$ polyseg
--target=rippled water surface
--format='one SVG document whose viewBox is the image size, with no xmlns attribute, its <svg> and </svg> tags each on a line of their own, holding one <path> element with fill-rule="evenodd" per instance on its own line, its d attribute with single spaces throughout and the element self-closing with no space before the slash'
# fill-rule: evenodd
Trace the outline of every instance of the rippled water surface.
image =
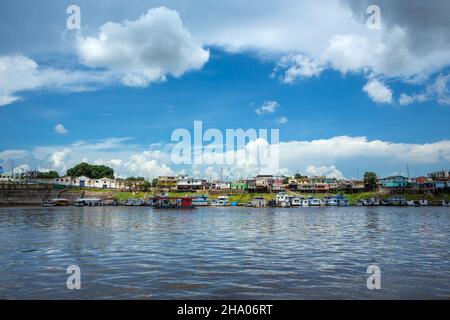
<svg viewBox="0 0 450 320">
<path fill-rule="evenodd" d="M 202 208 L 186 211 L 154 210 L 150 208 L 105 207 L 101 208 L 0 208 L 0 299 L 106 299 L 113 298 L 136 299 L 365 299 L 409 299 L 450 298 L 450 208 L 439 207 L 421 208 L 396 208 L 378 207 L 261 209 L 243 208 Z M 68 265 L 78 265 L 81 269 L 81 290 L 68 290 L 66 285 Z M 374 264 L 381 268 L 381 290 L 367 290 L 367 266 Z"/>
</svg>

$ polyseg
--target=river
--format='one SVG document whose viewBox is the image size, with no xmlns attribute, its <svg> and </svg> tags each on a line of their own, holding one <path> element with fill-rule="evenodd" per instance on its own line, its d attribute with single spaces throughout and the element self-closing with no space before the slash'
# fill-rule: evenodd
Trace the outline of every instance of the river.
<svg viewBox="0 0 450 320">
<path fill-rule="evenodd" d="M 86 208 L 64 207 L 45 208 L 31 207 L 0 208 L 0 299 L 413 299 L 450 299 L 450 208 L 366 207 L 282 208 L 200 208 L 187 211 L 157 210 L 146 207 L 100 207 Z M 67 268 L 73 264 L 80 268 L 81 290 L 68 290 L 66 283 L 68 277 Z M 381 289 L 369 290 L 367 286 L 367 267 L 374 264 L 380 268 Z"/>
</svg>

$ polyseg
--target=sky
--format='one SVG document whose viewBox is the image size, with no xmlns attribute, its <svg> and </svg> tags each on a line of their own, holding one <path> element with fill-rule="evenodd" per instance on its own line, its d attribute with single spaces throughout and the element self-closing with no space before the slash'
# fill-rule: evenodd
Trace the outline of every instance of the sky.
<svg viewBox="0 0 450 320">
<path fill-rule="evenodd" d="M 449 2 L 444 0 L 358 1 L 354 0 L 280 1 L 191 1 L 107 1 L 5 0 L 0 2 L 0 164 L 4 171 L 55 170 L 61 173 L 82 161 L 114 167 L 117 176 L 140 176 L 151 178 L 161 175 L 186 174 L 209 178 L 233 178 L 250 177 L 258 173 L 324 175 L 340 178 L 359 178 L 366 171 L 374 171 L 379 175 L 406 174 L 407 165 L 412 176 L 450 168 L 450 35 Z M 186 129 L 193 133 L 194 121 L 202 121 L 204 130 L 216 128 L 225 134 L 227 129 L 279 129 L 279 162 L 272 172 L 244 161 L 228 165 L 208 164 L 180 165 L 174 162 L 172 133 L 177 129 Z M 76 4 L 80 10 L 79 29 L 70 29 L 66 25 L 77 22 L 68 6 Z M 251 149 L 259 141 L 247 141 L 246 149 Z M 366 11 L 375 3 L 381 11 Z"/>
</svg>

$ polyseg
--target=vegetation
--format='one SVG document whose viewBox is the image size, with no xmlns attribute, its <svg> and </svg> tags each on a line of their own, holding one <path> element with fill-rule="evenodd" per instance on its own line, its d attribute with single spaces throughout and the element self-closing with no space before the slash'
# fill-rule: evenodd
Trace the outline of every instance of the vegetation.
<svg viewBox="0 0 450 320">
<path fill-rule="evenodd" d="M 377 184 L 378 178 L 375 172 L 365 172 L 364 177 L 364 181 L 365 187 L 367 191 L 372 191 L 377 189 Z"/>
<path fill-rule="evenodd" d="M 102 165 L 91 165 L 87 163 L 83 162 L 72 168 L 67 171 L 67 175 L 75 177 L 84 176 L 94 179 L 107 178 L 114 179 L 114 171 L 112 168 Z"/>
<path fill-rule="evenodd" d="M 58 172 L 54 171 L 50 171 L 48 172 L 39 172 L 36 177 L 39 179 L 52 179 L 59 178 L 59 176 Z"/>
</svg>

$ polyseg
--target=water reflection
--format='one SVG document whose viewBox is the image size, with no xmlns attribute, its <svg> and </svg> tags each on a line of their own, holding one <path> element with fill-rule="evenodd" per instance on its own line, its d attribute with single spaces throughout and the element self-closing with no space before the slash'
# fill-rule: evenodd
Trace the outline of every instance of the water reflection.
<svg viewBox="0 0 450 320">
<path fill-rule="evenodd" d="M 156 299 L 197 298 L 302 299 L 319 298 L 324 299 L 347 298 L 365 299 L 384 298 L 449 298 L 450 259 L 448 250 L 450 243 L 450 212 L 448 208 L 384 208 L 380 207 L 267 209 L 235 208 L 204 208 L 186 211 L 156 210 L 144 208 L 0 208 L 0 298 L 27 298 L 32 299 L 51 298 L 88 299 L 97 298 Z M 366 269 L 369 264 L 378 264 L 382 270 L 383 290 L 370 292 L 366 287 Z M 66 289 L 66 267 L 73 264 L 79 265 L 82 271 L 82 291 L 70 291 Z"/>
</svg>

